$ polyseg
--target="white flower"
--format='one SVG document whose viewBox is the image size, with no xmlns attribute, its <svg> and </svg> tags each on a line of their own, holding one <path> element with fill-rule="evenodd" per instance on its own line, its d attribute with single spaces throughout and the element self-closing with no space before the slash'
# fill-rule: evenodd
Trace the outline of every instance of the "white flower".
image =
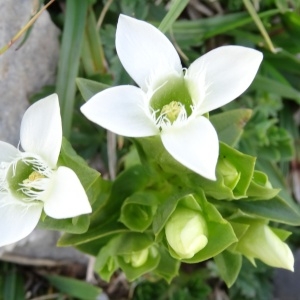
<svg viewBox="0 0 300 300">
<path fill-rule="evenodd" d="M 28 108 L 23 117 L 21 125 L 20 140 L 24 152 L 7 143 L 0 141 L 0 246 L 11 244 L 27 236 L 36 226 L 40 218 L 43 209 L 48 216 L 58 219 L 68 218 L 91 212 L 91 207 L 85 192 L 76 174 L 69 168 L 63 166 L 57 167 L 57 163 L 62 143 L 62 130 L 59 103 L 57 95 L 53 94 L 37 102 Z"/>
<path fill-rule="evenodd" d="M 130 86 L 121 86 L 109 88 L 93 96 L 81 109 L 84 115 L 93 122 L 120 135 L 132 137 L 143 137 L 161 135 L 162 142 L 167 151 L 180 163 L 197 173 L 209 179 L 215 180 L 215 169 L 218 157 L 219 147 L 217 133 L 208 119 L 203 115 L 230 102 L 246 90 L 254 78 L 262 59 L 262 54 L 255 50 L 239 46 L 224 46 L 211 51 L 192 63 L 188 69 L 183 69 L 176 50 L 166 36 L 153 26 L 147 23 L 124 15 L 120 15 L 116 35 L 116 48 L 120 59 L 125 69 L 140 87 Z"/>
</svg>

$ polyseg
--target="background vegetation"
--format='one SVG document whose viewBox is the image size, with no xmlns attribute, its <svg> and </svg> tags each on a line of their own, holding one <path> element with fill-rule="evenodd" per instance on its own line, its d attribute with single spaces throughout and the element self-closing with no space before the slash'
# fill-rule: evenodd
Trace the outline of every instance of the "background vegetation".
<svg viewBox="0 0 300 300">
<path fill-rule="evenodd" d="M 198 57 L 212 49 L 222 45 L 233 44 L 255 48 L 263 52 L 264 60 L 257 76 L 250 88 L 239 99 L 222 108 L 224 111 L 234 108 L 249 108 L 253 110 L 252 117 L 245 127 L 241 139 L 236 147 L 245 153 L 255 156 L 259 155 L 257 167 L 267 173 L 274 187 L 282 188 L 281 193 L 292 202 L 300 201 L 300 148 L 299 135 L 300 111 L 300 0 L 294 0 L 222 0 L 218 1 L 198 0 L 161 1 L 141 0 L 62 0 L 53 2 L 48 9 L 53 21 L 62 30 L 60 55 L 55 86 L 48 86 L 32 97 L 32 101 L 39 99 L 50 92 L 57 92 L 61 101 L 64 135 L 69 138 L 74 148 L 106 177 L 112 178 L 122 169 L 125 155 L 130 151 L 130 142 L 119 136 L 116 141 L 107 134 L 104 129 L 96 126 L 84 118 L 78 108 L 84 103 L 83 94 L 87 98 L 105 85 L 134 84 L 119 62 L 115 49 L 115 33 L 117 20 L 120 13 L 128 15 L 151 22 L 168 35 L 180 54 L 183 64 L 187 66 Z M 237 299 L 273 299 L 272 269 L 260 263 L 255 269 L 248 261 L 244 260 L 243 268 L 235 285 L 228 290 L 219 277 L 216 267 L 212 261 L 191 266 L 183 265 L 180 276 L 169 285 L 163 281 L 156 281 L 150 277 L 141 278 L 136 282 L 128 283 L 121 274 L 117 274 L 109 284 L 104 283 L 98 278 L 93 284 L 84 282 L 85 270 L 80 268 L 75 271 L 67 268 L 51 268 L 23 267 L 0 261 L 0 299 L 8 300 L 21 299 L 96 299 L 103 289 L 111 299 L 134 299 L 138 300 L 163 299 Z M 299 248 L 300 238 L 296 228 L 284 228 L 294 232 L 289 242 L 294 249 Z M 98 81 L 98 85 L 90 85 L 90 90 L 85 89 L 86 80 Z"/>
</svg>

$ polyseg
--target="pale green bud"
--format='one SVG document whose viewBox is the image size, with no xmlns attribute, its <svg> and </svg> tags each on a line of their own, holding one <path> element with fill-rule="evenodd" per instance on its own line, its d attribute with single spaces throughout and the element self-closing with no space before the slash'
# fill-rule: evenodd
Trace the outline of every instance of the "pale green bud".
<svg viewBox="0 0 300 300">
<path fill-rule="evenodd" d="M 149 253 L 149 249 L 147 248 L 140 251 L 132 252 L 132 253 L 125 256 L 124 259 L 126 263 L 130 263 L 133 267 L 137 267 L 136 268 L 141 266 L 147 261 Z"/>
<path fill-rule="evenodd" d="M 165 231 L 167 240 L 169 245 L 176 253 L 180 258 L 184 259 L 193 257 L 195 254 L 205 247 L 208 241 L 207 236 L 207 228 L 206 223 L 201 213 L 201 212 L 193 210 L 186 208 L 181 207 L 176 209 L 169 219 L 165 227 Z"/>
<path fill-rule="evenodd" d="M 292 253 L 290 249 L 287 244 L 282 241 L 271 229 L 270 227 L 264 224 L 251 224 L 247 231 L 242 237 L 238 243 L 236 249 L 237 250 L 246 256 L 251 260 L 256 258 L 273 267 L 283 268 L 294 272 L 294 258 Z"/>
<path fill-rule="evenodd" d="M 238 172 L 236 168 L 230 161 L 225 158 L 220 158 L 218 164 L 218 169 L 221 173 L 222 174 L 225 186 L 226 186 L 232 190 L 234 189 L 237 184 L 239 180 L 241 175 L 240 172 Z"/>
</svg>

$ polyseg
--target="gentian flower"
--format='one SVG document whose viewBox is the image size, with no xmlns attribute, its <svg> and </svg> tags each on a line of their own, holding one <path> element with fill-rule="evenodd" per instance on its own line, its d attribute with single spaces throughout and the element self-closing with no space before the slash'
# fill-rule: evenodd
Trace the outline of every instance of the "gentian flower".
<svg viewBox="0 0 300 300">
<path fill-rule="evenodd" d="M 62 142 L 62 130 L 59 104 L 57 95 L 53 94 L 31 105 L 24 114 L 21 125 L 20 142 L 24 152 L 7 143 L 0 141 L 0 246 L 11 244 L 29 235 L 37 225 L 43 209 L 48 216 L 58 219 L 68 218 L 91 212 L 91 207 L 83 187 L 74 171 L 67 167 L 57 165 Z"/>
<path fill-rule="evenodd" d="M 194 61 L 188 69 L 182 67 L 179 56 L 171 43 L 163 33 L 153 26 L 145 22 L 120 14 L 116 34 L 116 50 L 123 66 L 140 88 L 128 85 L 109 88 L 93 96 L 81 109 L 86 117 L 99 125 L 120 135 L 131 137 L 145 137 L 159 135 L 166 150 L 180 163 L 195 172 L 211 180 L 215 180 L 215 170 L 219 152 L 218 137 L 216 131 L 207 117 L 207 113 L 228 103 L 245 91 L 251 83 L 262 60 L 262 53 L 252 49 L 239 46 L 224 46 L 211 51 Z"/>
</svg>

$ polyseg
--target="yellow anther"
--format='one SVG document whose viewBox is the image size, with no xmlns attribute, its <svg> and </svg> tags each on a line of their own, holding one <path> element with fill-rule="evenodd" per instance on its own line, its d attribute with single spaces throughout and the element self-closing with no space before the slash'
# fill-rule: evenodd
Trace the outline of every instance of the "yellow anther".
<svg viewBox="0 0 300 300">
<path fill-rule="evenodd" d="M 182 105 L 181 103 L 176 101 L 173 101 L 168 104 L 163 106 L 162 110 L 161 111 L 161 115 L 163 115 L 167 117 L 172 124 L 175 120 L 176 120 L 182 109 Z"/>
</svg>

